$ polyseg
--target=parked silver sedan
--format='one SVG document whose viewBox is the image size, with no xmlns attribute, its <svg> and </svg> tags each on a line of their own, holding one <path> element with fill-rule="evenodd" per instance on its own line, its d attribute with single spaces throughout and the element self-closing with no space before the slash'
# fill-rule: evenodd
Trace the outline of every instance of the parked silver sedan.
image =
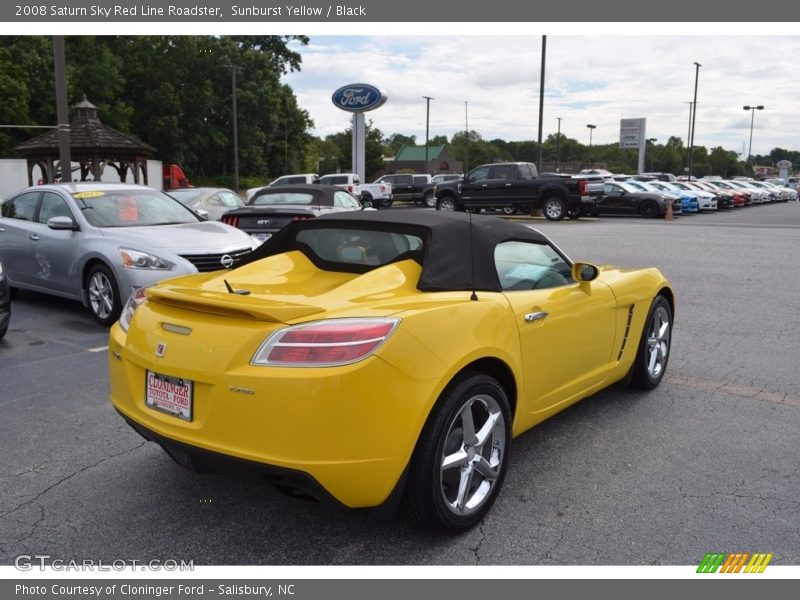
<svg viewBox="0 0 800 600">
<path fill-rule="evenodd" d="M 219 222 L 206 221 L 163 192 L 147 187 L 128 184 L 93 183 L 69 183 L 37 186 L 22 190 L 4 201 L 0 210 L 0 253 L 9 286 L 83 301 L 100 324 L 109 325 L 117 320 L 124 302 L 133 290 L 170 277 L 233 267 L 259 244 L 242 231 Z"/>
<path fill-rule="evenodd" d="M 245 206 L 245 200 L 229 189 L 208 187 L 191 187 L 172 190 L 166 190 L 166 193 L 180 201 L 184 205 L 210 220 L 220 220 L 223 214 L 227 211 Z"/>
</svg>

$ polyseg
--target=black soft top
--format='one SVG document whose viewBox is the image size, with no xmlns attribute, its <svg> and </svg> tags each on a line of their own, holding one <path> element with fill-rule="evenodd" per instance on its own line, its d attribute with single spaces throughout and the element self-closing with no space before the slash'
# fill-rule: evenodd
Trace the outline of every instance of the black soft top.
<svg viewBox="0 0 800 600">
<path fill-rule="evenodd" d="M 316 219 L 293 223 L 283 229 L 244 259 L 239 265 L 293 250 L 309 253 L 307 247 L 294 241 L 300 230 L 333 228 L 362 229 L 417 235 L 423 239 L 423 253 L 414 252 L 399 256 L 397 260 L 413 258 L 423 266 L 417 288 L 423 291 L 468 291 L 474 289 L 481 291 L 502 291 L 494 260 L 494 251 L 497 244 L 510 240 L 549 243 L 546 237 L 530 227 L 485 215 L 470 215 L 466 213 L 443 212 L 424 209 L 394 210 L 335 213 L 322 216 Z M 378 267 L 368 265 L 360 265 L 361 273 Z M 473 249 L 471 261 L 470 243 Z M 352 270 L 353 264 L 346 270 Z"/>
</svg>

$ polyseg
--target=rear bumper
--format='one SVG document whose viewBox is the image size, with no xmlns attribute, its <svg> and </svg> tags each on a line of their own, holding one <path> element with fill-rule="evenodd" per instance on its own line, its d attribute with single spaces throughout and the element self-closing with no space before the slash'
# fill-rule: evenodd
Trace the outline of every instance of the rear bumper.
<svg viewBox="0 0 800 600">
<path fill-rule="evenodd" d="M 119 412 L 129 426 L 145 439 L 159 444 L 166 453 L 181 466 L 201 474 L 221 474 L 247 478 L 255 476 L 263 477 L 266 481 L 283 489 L 307 495 L 322 503 L 342 509 L 349 508 L 332 495 L 311 475 L 301 471 L 269 465 L 221 454 L 176 441 L 159 434 L 136 422 Z M 362 510 L 378 517 L 389 516 L 395 512 L 399 506 L 407 474 L 407 469 L 402 475 L 394 489 L 385 502 L 380 505 Z"/>
</svg>

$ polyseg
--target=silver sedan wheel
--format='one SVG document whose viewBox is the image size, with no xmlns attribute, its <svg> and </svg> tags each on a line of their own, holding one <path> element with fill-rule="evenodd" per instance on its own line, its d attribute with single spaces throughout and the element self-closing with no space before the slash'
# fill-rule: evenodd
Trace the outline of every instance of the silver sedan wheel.
<svg viewBox="0 0 800 600">
<path fill-rule="evenodd" d="M 114 306 L 114 290 L 110 280 L 103 272 L 98 271 L 93 274 L 89 281 L 88 289 L 89 295 L 89 303 L 94 314 L 101 319 L 107 319 L 112 313 Z"/>
<path fill-rule="evenodd" d="M 670 316 L 667 310 L 662 306 L 658 306 L 653 312 L 648 325 L 647 340 L 647 369 L 650 376 L 654 379 L 660 377 L 666 365 L 670 347 Z"/>
<path fill-rule="evenodd" d="M 497 401 L 490 396 L 481 394 L 467 400 L 452 420 L 447 432 L 440 463 L 441 494 L 448 509 L 455 515 L 464 516 L 478 511 L 492 495 L 492 491 L 498 479 L 506 452 L 506 427 L 503 412 Z"/>
</svg>

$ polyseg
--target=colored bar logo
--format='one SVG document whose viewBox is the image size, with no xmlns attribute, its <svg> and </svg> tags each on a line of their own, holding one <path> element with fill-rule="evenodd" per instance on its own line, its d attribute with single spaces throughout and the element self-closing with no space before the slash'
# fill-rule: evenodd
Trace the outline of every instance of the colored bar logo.
<svg viewBox="0 0 800 600">
<path fill-rule="evenodd" d="M 697 569 L 696 573 L 716 573 L 719 569 L 719 573 L 763 573 L 773 556 L 773 553 L 707 553 L 704 557 Z"/>
</svg>

